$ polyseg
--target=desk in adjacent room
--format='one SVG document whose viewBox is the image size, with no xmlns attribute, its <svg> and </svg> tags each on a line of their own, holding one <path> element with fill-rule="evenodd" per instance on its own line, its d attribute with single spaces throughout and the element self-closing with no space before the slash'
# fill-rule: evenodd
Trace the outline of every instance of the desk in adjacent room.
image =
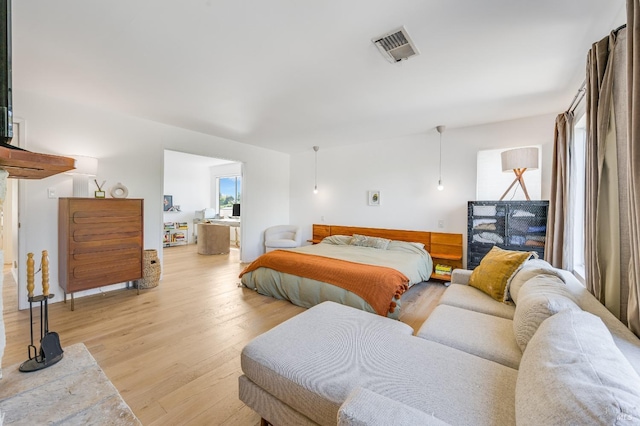
<svg viewBox="0 0 640 426">
<path fill-rule="evenodd" d="M 236 218 L 231 218 L 227 219 L 208 219 L 207 221 L 214 224 L 225 225 L 231 227 L 233 232 L 233 236 L 230 236 L 231 240 L 234 241 L 235 246 L 238 247 L 240 246 L 240 235 L 239 237 L 241 223 L 240 218 L 234 219 Z"/>
<path fill-rule="evenodd" d="M 227 254 L 230 250 L 230 236 L 229 225 L 224 225 L 212 223 L 199 223 L 197 232 L 198 236 L 197 241 L 197 248 L 198 254 L 210 255 L 217 254 Z"/>
</svg>

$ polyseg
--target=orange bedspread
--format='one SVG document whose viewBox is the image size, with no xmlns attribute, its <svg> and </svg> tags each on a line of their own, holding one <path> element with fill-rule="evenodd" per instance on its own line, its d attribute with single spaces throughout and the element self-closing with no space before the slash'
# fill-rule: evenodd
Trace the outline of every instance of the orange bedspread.
<svg viewBox="0 0 640 426">
<path fill-rule="evenodd" d="M 409 279 L 402 273 L 392 268 L 362 264 L 320 256 L 281 250 L 275 250 L 261 256 L 249 265 L 241 272 L 240 277 L 246 273 L 262 267 L 273 269 L 282 272 L 332 284 L 352 292 L 366 301 L 379 315 L 386 316 L 387 312 L 394 312 L 396 305 L 394 297 L 398 299 L 408 288 Z"/>
</svg>

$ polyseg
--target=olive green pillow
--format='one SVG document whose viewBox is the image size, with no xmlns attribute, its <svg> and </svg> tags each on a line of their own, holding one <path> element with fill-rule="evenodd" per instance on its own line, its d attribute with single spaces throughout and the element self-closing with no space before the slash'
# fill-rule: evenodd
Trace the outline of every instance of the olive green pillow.
<svg viewBox="0 0 640 426">
<path fill-rule="evenodd" d="M 536 254 L 532 252 L 527 252 L 503 250 L 496 246 L 494 246 L 481 261 L 478 267 L 475 268 L 469 279 L 469 285 L 482 291 L 498 301 L 505 302 L 505 289 L 513 276 L 532 255 Z"/>
</svg>

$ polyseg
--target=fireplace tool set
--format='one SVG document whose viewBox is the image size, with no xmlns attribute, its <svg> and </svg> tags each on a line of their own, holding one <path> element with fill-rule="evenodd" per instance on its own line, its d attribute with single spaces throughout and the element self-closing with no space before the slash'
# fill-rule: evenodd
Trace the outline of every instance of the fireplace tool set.
<svg viewBox="0 0 640 426">
<path fill-rule="evenodd" d="M 42 253 L 42 261 L 41 265 L 42 277 L 42 286 L 43 294 L 34 297 L 34 264 L 33 253 L 28 253 L 27 258 L 27 283 L 28 297 L 30 308 L 30 324 L 31 340 L 28 346 L 28 355 L 29 359 L 20 365 L 19 371 L 24 372 L 30 372 L 40 370 L 56 363 L 62 359 L 64 350 L 63 352 L 60 342 L 59 335 L 55 332 L 49 331 L 48 316 L 48 300 L 55 296 L 49 293 L 49 265 L 48 254 L 45 249 Z M 40 350 L 37 349 L 34 344 L 33 303 L 40 303 Z"/>
</svg>

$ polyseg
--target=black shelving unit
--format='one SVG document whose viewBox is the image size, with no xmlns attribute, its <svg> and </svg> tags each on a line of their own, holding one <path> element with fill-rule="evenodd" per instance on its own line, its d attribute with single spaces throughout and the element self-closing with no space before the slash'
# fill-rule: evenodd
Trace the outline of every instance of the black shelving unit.
<svg viewBox="0 0 640 426">
<path fill-rule="evenodd" d="M 503 249 L 521 251 L 535 251 L 542 259 L 544 255 L 544 245 L 546 241 L 547 222 L 549 201 L 468 201 L 467 268 L 471 270 L 478 266 L 482 259 L 491 249 L 495 245 Z"/>
</svg>

